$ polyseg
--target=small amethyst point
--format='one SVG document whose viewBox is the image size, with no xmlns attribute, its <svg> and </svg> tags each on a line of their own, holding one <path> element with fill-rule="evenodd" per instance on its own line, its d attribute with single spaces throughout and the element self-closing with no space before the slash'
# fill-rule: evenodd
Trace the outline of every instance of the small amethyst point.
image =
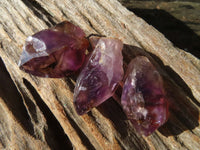
<svg viewBox="0 0 200 150">
<path fill-rule="evenodd" d="M 123 44 L 120 40 L 112 38 L 100 38 L 97 43 L 94 50 L 91 55 L 87 63 L 81 72 L 77 80 L 76 85 L 74 92 L 74 103 L 77 113 L 81 115 L 87 112 L 94 107 L 95 107 L 102 103 L 110 97 L 112 96 L 115 90 L 118 83 L 122 80 L 123 76 L 123 61 L 122 52 Z M 91 42 L 97 40 L 90 40 Z M 90 43 L 93 44 L 95 43 Z"/>
<path fill-rule="evenodd" d="M 63 77 L 77 70 L 81 67 L 84 62 L 85 56 L 85 52 L 89 45 L 88 41 L 85 37 L 85 33 L 78 27 L 69 22 L 65 21 L 52 28 L 40 31 L 32 36 L 29 36 L 26 40 L 20 60 L 19 65 L 21 69 L 27 72 L 37 76 L 46 77 Z"/>
<path fill-rule="evenodd" d="M 153 132 L 167 121 L 168 117 L 168 103 L 166 99 L 164 90 L 162 77 L 156 69 L 152 64 L 146 57 L 142 56 L 138 56 L 130 62 L 128 66 L 125 83 L 123 89 L 121 103 L 126 114 L 128 118 L 132 123 L 136 130 L 140 133 L 147 136 Z"/>
</svg>

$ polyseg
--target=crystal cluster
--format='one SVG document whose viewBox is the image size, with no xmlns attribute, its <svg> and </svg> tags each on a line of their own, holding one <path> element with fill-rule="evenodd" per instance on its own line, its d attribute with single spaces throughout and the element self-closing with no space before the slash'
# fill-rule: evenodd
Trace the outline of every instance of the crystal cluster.
<svg viewBox="0 0 200 150">
<path fill-rule="evenodd" d="M 88 61 L 81 72 L 77 80 L 76 85 L 74 92 L 74 104 L 77 111 L 80 115 L 85 113 L 87 112 L 92 108 L 97 106 L 106 100 L 113 95 L 114 92 L 119 81 L 121 81 L 123 77 L 123 61 L 122 52 L 123 44 L 120 40 L 112 38 L 101 38 L 99 39 L 94 37 L 90 39 L 91 45 L 95 48 L 90 57 Z"/>
<path fill-rule="evenodd" d="M 159 73 L 156 69 L 146 57 L 142 56 L 138 56 L 130 62 L 127 69 L 126 78 L 124 85 L 121 99 L 121 103 L 126 114 L 128 118 L 132 123 L 136 130 L 142 134 L 147 135 L 151 134 L 154 131 L 159 127 L 165 123 L 168 117 L 168 103 L 165 97 L 165 92 L 163 86 L 163 81 Z"/>
<path fill-rule="evenodd" d="M 65 21 L 59 24 L 54 27 L 49 29 L 43 30 L 27 38 L 25 43 L 19 64 L 20 68 L 27 72 L 37 76 L 46 77 L 63 77 L 77 70 L 81 67 L 84 62 L 85 56 L 85 52 L 89 45 L 88 41 L 85 37 L 85 33 L 78 27 L 69 22 Z"/>
<path fill-rule="evenodd" d="M 43 77 L 64 77 L 82 68 L 81 72 L 77 80 L 74 92 L 74 105 L 76 110 L 79 115 L 83 114 L 102 103 L 114 94 L 119 82 L 123 79 L 124 72 L 123 69 L 123 61 L 122 52 L 123 44 L 119 39 L 93 36 L 88 41 L 85 37 L 85 33 L 78 27 L 69 22 L 65 21 L 52 28 L 41 31 L 27 38 L 23 50 L 19 64 L 20 68 L 29 73 Z M 166 99 L 161 75 L 147 58 L 143 56 L 138 56 L 132 60 L 128 66 L 126 74 L 124 79 L 125 81 L 122 92 L 121 100 L 121 104 L 125 113 L 137 131 L 145 135 L 149 135 L 166 122 L 168 118 L 168 103 Z M 89 46 L 89 42 L 92 49 L 90 54 L 86 56 L 86 50 Z"/>
</svg>

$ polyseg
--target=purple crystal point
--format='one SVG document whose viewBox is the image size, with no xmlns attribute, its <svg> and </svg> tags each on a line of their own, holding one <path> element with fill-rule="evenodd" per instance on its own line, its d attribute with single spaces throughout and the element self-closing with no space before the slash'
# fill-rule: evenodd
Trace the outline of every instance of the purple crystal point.
<svg viewBox="0 0 200 150">
<path fill-rule="evenodd" d="M 54 27 L 49 29 L 43 30 L 27 38 L 23 50 L 19 64 L 20 68 L 27 72 L 37 76 L 46 77 L 63 77 L 73 72 L 78 70 L 82 65 L 84 61 L 85 57 L 85 52 L 89 45 L 88 41 L 85 37 L 85 33 L 78 27 L 69 22 L 65 21 L 59 24 Z"/>
<path fill-rule="evenodd" d="M 122 52 L 123 44 L 120 40 L 112 38 L 100 38 L 97 43 L 97 41 L 95 37 L 94 36 L 95 40 L 91 39 L 90 40 L 92 43 L 93 40 L 96 44 L 95 48 L 90 57 L 87 63 L 81 72 L 77 80 L 76 86 L 74 92 L 74 104 L 78 114 L 83 114 L 87 112 L 92 108 L 97 106 L 113 95 L 114 92 L 119 81 L 121 81 L 123 77 L 123 61 Z"/>
<path fill-rule="evenodd" d="M 143 56 L 138 56 L 130 62 L 128 66 L 125 83 L 123 89 L 121 103 L 126 114 L 128 118 L 132 123 L 135 128 L 138 132 L 147 136 L 153 132 L 167 121 L 168 117 L 168 103 L 165 97 L 165 95 L 162 78 L 157 70 L 147 58 Z"/>
</svg>

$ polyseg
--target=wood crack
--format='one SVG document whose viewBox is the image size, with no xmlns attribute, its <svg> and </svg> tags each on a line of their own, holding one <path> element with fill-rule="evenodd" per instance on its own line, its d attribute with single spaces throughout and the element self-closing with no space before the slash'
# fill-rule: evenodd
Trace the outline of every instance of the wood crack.
<svg viewBox="0 0 200 150">
<path fill-rule="evenodd" d="M 0 91 L 0 97 L 3 98 L 5 103 L 12 113 L 17 119 L 21 124 L 24 129 L 25 130 L 31 135 L 33 135 L 34 131 L 32 123 L 25 106 L 24 107 L 23 99 L 19 93 L 15 85 L 15 84 L 12 80 L 7 70 L 4 65 L 3 61 L 0 58 L 0 84 L 1 82 Z"/>
<path fill-rule="evenodd" d="M 24 81 L 23 81 L 27 88 L 30 92 L 36 101 L 37 106 L 38 106 L 44 115 L 47 123 L 48 127 L 44 129 L 45 138 L 49 146 L 53 149 L 61 149 L 59 150 L 71 149 L 72 147 L 72 146 L 67 136 L 68 135 L 65 135 L 63 130 L 59 123 L 46 104 L 45 104 L 40 96 L 28 80 L 24 79 Z M 49 138 L 50 137 L 52 138 Z"/>
<path fill-rule="evenodd" d="M 47 13 L 49 12 L 45 10 L 37 1 L 33 0 L 28 0 L 30 1 L 26 0 L 22 0 L 25 5 L 32 10 L 35 15 L 39 18 L 45 22 L 48 27 L 52 27 L 51 26 L 56 24 L 56 23 L 51 15 L 52 14 Z"/>
</svg>

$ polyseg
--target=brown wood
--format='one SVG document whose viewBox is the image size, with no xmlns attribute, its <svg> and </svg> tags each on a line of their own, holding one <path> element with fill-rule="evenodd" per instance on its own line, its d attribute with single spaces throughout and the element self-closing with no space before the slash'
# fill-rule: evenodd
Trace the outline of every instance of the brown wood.
<svg viewBox="0 0 200 150">
<path fill-rule="evenodd" d="M 199 124 L 200 96 L 200 61 L 190 54 L 180 49 L 176 48 L 160 33 L 154 28 L 128 10 L 115 0 L 84 0 L 80 1 L 74 0 L 58 0 L 54 1 L 48 0 L 0 0 L 0 54 L 1 58 L 0 67 L 0 149 L 68 149 L 72 148 L 79 149 L 149 149 L 200 149 L 200 128 Z M 136 134 L 133 128 L 127 119 L 119 105 L 111 98 L 99 107 L 94 109 L 86 115 L 78 116 L 73 107 L 73 90 L 75 82 L 75 78 L 52 79 L 35 77 L 25 73 L 18 68 L 18 63 L 23 44 L 27 36 L 65 20 L 68 20 L 79 26 L 85 31 L 87 35 L 96 34 L 119 38 L 126 44 L 123 50 L 126 63 L 137 54 L 147 55 L 153 62 L 157 62 L 165 80 L 165 84 L 170 102 L 170 117 L 168 122 L 157 131 L 148 137 L 144 137 Z M 143 48 L 146 52 L 143 51 L 137 47 Z"/>
</svg>

